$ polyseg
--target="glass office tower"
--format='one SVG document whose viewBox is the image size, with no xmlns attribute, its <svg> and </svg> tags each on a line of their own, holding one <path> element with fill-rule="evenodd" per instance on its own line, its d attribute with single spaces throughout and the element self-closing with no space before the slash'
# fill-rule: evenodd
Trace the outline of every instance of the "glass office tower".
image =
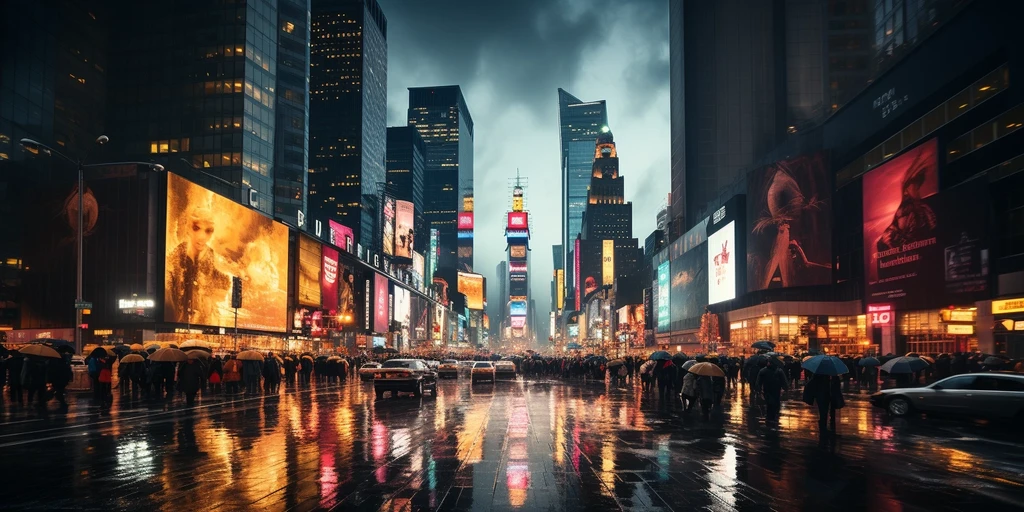
<svg viewBox="0 0 1024 512">
<path fill-rule="evenodd" d="M 279 0 L 279 42 L 277 50 L 278 71 L 276 141 L 274 179 L 274 216 L 297 227 L 304 227 L 307 210 L 306 202 L 307 198 L 309 85 L 307 78 L 309 74 L 310 0 Z"/>
</svg>

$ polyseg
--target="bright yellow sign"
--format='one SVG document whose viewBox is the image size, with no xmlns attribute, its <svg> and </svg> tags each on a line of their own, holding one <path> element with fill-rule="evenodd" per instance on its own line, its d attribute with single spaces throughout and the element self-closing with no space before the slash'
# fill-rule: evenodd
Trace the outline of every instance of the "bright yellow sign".
<svg viewBox="0 0 1024 512">
<path fill-rule="evenodd" d="M 558 311 L 564 309 L 564 296 L 565 278 L 564 269 L 556 269 L 556 303 Z"/>
<path fill-rule="evenodd" d="M 614 282 L 614 240 L 603 240 L 602 261 L 602 285 L 612 285 Z"/>
<path fill-rule="evenodd" d="M 1015 299 L 993 300 L 992 303 L 992 314 L 1004 314 L 1024 312 L 1024 298 L 1013 298 Z"/>
</svg>

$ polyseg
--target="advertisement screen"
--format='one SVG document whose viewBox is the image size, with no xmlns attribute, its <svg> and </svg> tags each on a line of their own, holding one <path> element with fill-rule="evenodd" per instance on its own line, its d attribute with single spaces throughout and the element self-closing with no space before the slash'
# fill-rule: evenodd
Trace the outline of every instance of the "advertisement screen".
<svg viewBox="0 0 1024 512">
<path fill-rule="evenodd" d="M 470 231 L 474 229 L 474 219 L 473 212 L 459 212 L 457 217 L 458 221 L 458 230 L 463 230 Z"/>
<path fill-rule="evenodd" d="M 379 273 L 375 273 L 374 284 L 374 312 L 373 331 L 380 333 L 387 332 L 389 327 L 389 294 L 388 289 L 389 283 L 387 277 Z"/>
<path fill-rule="evenodd" d="M 339 282 L 339 255 L 338 251 L 330 247 L 324 246 L 322 252 L 322 263 L 320 287 L 322 294 L 322 308 L 331 312 L 338 310 Z"/>
<path fill-rule="evenodd" d="M 299 245 L 298 262 L 296 266 L 297 278 L 297 300 L 300 305 L 316 307 L 321 307 L 321 250 L 322 244 L 304 236 L 299 236 Z"/>
<path fill-rule="evenodd" d="M 610 285 L 614 284 L 614 279 L 615 275 L 614 268 L 614 240 L 604 240 L 602 243 L 602 285 Z"/>
<path fill-rule="evenodd" d="M 356 252 L 355 251 L 354 233 L 352 229 L 333 220 L 329 220 L 328 224 L 331 242 L 338 247 L 350 253 Z"/>
<path fill-rule="evenodd" d="M 515 329 L 520 328 L 524 328 L 526 324 L 526 317 L 510 317 L 511 327 Z"/>
<path fill-rule="evenodd" d="M 567 333 L 570 338 L 578 338 L 579 334 L 579 324 L 571 324 L 567 326 Z"/>
<path fill-rule="evenodd" d="M 510 252 L 510 258 L 515 259 L 525 259 L 527 252 L 525 245 L 512 245 L 509 250 Z"/>
<path fill-rule="evenodd" d="M 526 301 L 510 301 L 510 316 L 527 316 L 527 305 Z"/>
<path fill-rule="evenodd" d="M 240 276 L 243 282 L 243 307 L 238 310 L 238 328 L 283 332 L 286 328 L 288 295 L 288 227 L 173 174 L 168 174 L 165 266 L 165 322 L 226 327 L 234 326 L 234 311 L 231 307 L 231 276 Z"/>
<path fill-rule="evenodd" d="M 412 258 L 412 254 L 414 249 L 414 207 L 412 202 L 401 200 L 395 202 L 396 213 L 395 256 L 401 258 Z"/>
<path fill-rule="evenodd" d="M 578 256 L 579 262 L 578 285 L 578 289 L 582 290 L 582 300 L 587 301 L 586 296 L 595 291 L 602 285 L 603 255 L 602 249 L 603 247 L 603 241 L 594 241 L 584 240 L 579 242 L 580 251 Z"/>
<path fill-rule="evenodd" d="M 338 312 L 344 325 L 354 324 L 357 320 L 358 312 L 356 308 L 357 302 L 356 294 L 360 288 L 357 284 L 356 275 L 350 267 L 343 265 L 339 263 L 338 268 L 339 281 L 338 282 Z"/>
<path fill-rule="evenodd" d="M 394 256 L 395 244 L 395 198 L 386 195 L 383 200 L 382 217 L 382 229 L 383 233 L 382 240 L 382 249 L 384 254 L 390 256 Z"/>
<path fill-rule="evenodd" d="M 733 256 L 735 249 L 735 221 L 732 221 L 708 237 L 708 252 L 707 267 L 709 272 L 708 283 L 708 303 L 713 304 L 734 299 L 736 295 L 736 262 Z"/>
<path fill-rule="evenodd" d="M 410 339 L 411 313 L 411 296 L 409 291 L 396 285 L 394 295 L 394 320 L 401 325 L 400 330 L 402 339 L 406 341 Z"/>
<path fill-rule="evenodd" d="M 564 295 L 565 277 L 563 269 L 556 269 L 556 306 L 558 310 L 564 309 Z"/>
<path fill-rule="evenodd" d="M 618 331 L 622 341 L 628 342 L 631 348 L 641 348 L 645 346 L 644 330 L 644 317 L 645 309 L 643 304 L 638 305 L 627 305 L 618 309 Z"/>
<path fill-rule="evenodd" d="M 671 320 L 669 296 L 670 292 L 670 262 L 666 261 L 658 266 L 656 299 L 657 309 L 657 331 L 662 333 L 670 331 Z"/>
<path fill-rule="evenodd" d="M 464 272 L 458 272 L 458 292 L 466 295 L 466 304 L 468 309 L 475 310 L 482 310 L 484 300 L 483 296 L 484 280 L 483 275 Z"/>
<path fill-rule="evenodd" d="M 708 302 L 708 271 L 706 265 L 708 261 L 708 246 L 705 242 L 680 255 L 676 255 L 670 262 L 671 277 L 670 290 L 670 305 L 671 329 L 676 330 L 697 329 L 700 324 L 700 319 Z"/>
<path fill-rule="evenodd" d="M 831 226 L 832 212 L 831 185 L 825 153 L 817 153 L 776 163 L 749 174 L 747 186 L 747 289 L 751 291 L 773 288 L 822 285 L 831 283 Z"/>
<path fill-rule="evenodd" d="M 508 212 L 507 229 L 514 230 L 528 230 L 528 212 Z"/>
<path fill-rule="evenodd" d="M 425 261 L 423 255 L 414 251 L 412 259 L 413 260 L 412 269 L 413 273 L 420 277 L 421 284 L 424 277 L 425 265 Z"/>
</svg>

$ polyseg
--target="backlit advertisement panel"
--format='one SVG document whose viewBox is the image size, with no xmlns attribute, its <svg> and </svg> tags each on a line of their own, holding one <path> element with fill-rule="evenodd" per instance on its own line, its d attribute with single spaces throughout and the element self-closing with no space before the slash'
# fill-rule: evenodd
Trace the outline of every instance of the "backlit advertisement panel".
<svg viewBox="0 0 1024 512">
<path fill-rule="evenodd" d="M 463 231 L 472 231 L 474 228 L 474 219 L 473 212 L 459 212 L 457 218 L 458 220 L 457 229 Z"/>
<path fill-rule="evenodd" d="M 414 207 L 412 202 L 401 200 L 395 201 L 396 215 L 396 220 L 395 247 L 394 256 L 401 258 L 412 258 L 412 254 L 414 250 Z"/>
<path fill-rule="evenodd" d="M 708 280 L 709 272 L 706 266 L 708 259 L 708 244 L 703 243 L 680 255 L 676 255 L 669 261 L 671 274 L 669 307 L 671 320 L 671 331 L 697 329 L 700 325 L 700 320 L 708 301 Z"/>
<path fill-rule="evenodd" d="M 645 331 L 644 324 L 645 308 L 643 304 L 637 305 L 627 305 L 618 309 L 618 332 L 621 337 L 620 340 L 628 342 L 630 348 L 643 348 L 645 345 Z"/>
<path fill-rule="evenodd" d="M 412 270 L 415 275 L 419 276 L 420 284 L 421 286 L 423 284 L 424 272 L 424 266 L 425 264 L 423 255 L 418 252 L 413 252 L 412 260 L 413 260 L 412 266 Z"/>
<path fill-rule="evenodd" d="M 526 301 L 510 301 L 510 316 L 527 316 L 527 305 Z"/>
<path fill-rule="evenodd" d="M 526 259 L 527 250 L 525 245 L 512 245 L 509 250 L 511 259 Z"/>
<path fill-rule="evenodd" d="M 352 229 L 333 220 L 328 220 L 328 226 L 331 243 L 351 254 L 355 252 L 355 244 L 354 233 Z"/>
<path fill-rule="evenodd" d="M 561 311 L 564 307 L 565 276 L 564 269 L 556 269 L 556 293 L 557 309 Z"/>
<path fill-rule="evenodd" d="M 713 304 L 734 299 L 736 295 L 736 263 L 734 255 L 735 251 L 735 220 L 708 236 L 708 255 L 707 266 L 709 274 L 708 303 Z"/>
<path fill-rule="evenodd" d="M 528 212 L 509 212 L 507 218 L 507 229 L 512 230 L 528 230 Z"/>
<path fill-rule="evenodd" d="M 458 272 L 458 292 L 466 295 L 466 305 L 468 309 L 475 310 L 483 310 L 484 296 L 483 298 L 484 288 L 484 279 L 482 275 L 478 274 L 463 272 Z"/>
<path fill-rule="evenodd" d="M 510 317 L 510 324 L 513 329 L 525 328 L 526 322 L 526 317 Z"/>
<path fill-rule="evenodd" d="M 614 284 L 614 279 L 615 275 L 614 268 L 614 240 L 604 240 L 602 243 L 602 285 L 610 285 Z"/>
<path fill-rule="evenodd" d="M 330 312 L 338 310 L 339 284 L 339 255 L 338 251 L 330 247 L 324 246 L 322 250 L 322 264 L 320 284 L 322 299 L 322 308 Z"/>
<path fill-rule="evenodd" d="M 658 269 L 657 280 L 656 305 L 657 309 L 657 332 L 669 332 L 671 323 L 669 296 L 670 290 L 670 261 L 665 261 L 659 265 Z"/>
<path fill-rule="evenodd" d="M 519 262 L 513 261 L 509 263 L 509 273 L 525 273 L 529 270 L 526 262 Z"/>
<path fill-rule="evenodd" d="M 823 285 L 831 283 L 832 253 L 831 248 L 832 206 L 831 181 L 825 153 L 816 153 L 772 164 L 748 175 L 747 192 L 747 290 L 753 291 L 771 288 Z"/>
<path fill-rule="evenodd" d="M 579 243 L 580 250 L 578 256 L 579 263 L 578 284 L 577 289 L 582 291 L 582 300 L 587 301 L 586 296 L 595 291 L 602 285 L 603 261 L 602 249 L 603 245 L 602 241 L 581 240 Z M 576 308 L 580 308 L 579 303 Z"/>
<path fill-rule="evenodd" d="M 400 332 L 402 336 L 402 340 L 407 343 L 410 339 L 411 311 L 411 296 L 409 291 L 399 286 L 395 286 L 394 291 L 394 320 L 400 324 Z"/>
<path fill-rule="evenodd" d="M 388 331 L 389 323 L 389 290 L 388 292 L 389 281 L 387 277 L 379 273 L 375 273 L 374 278 L 374 313 L 373 332 L 383 333 Z"/>
<path fill-rule="evenodd" d="M 353 324 L 358 320 L 356 307 L 357 293 L 360 289 L 357 285 L 357 281 L 356 276 L 352 268 L 339 263 L 338 268 L 339 279 L 338 286 L 338 312 L 344 325 Z"/>
<path fill-rule="evenodd" d="M 439 239 L 439 229 L 430 229 L 430 242 L 426 272 L 425 281 L 428 284 L 432 282 L 437 267 L 439 251 L 438 243 Z"/>
<path fill-rule="evenodd" d="M 390 196 L 385 195 L 383 199 L 382 218 L 382 250 L 385 255 L 390 256 L 394 256 L 395 246 L 395 211 L 396 207 L 394 198 Z"/>
<path fill-rule="evenodd" d="M 224 327 L 234 326 L 234 317 L 230 295 L 232 276 L 240 276 L 243 282 L 243 307 L 238 310 L 238 328 L 284 332 L 287 324 L 288 282 L 288 227 L 173 174 L 168 174 L 165 266 L 165 322 Z"/>
<path fill-rule="evenodd" d="M 298 247 L 298 262 L 296 266 L 297 280 L 297 295 L 296 299 L 300 305 L 316 307 L 321 307 L 321 250 L 322 244 L 308 237 L 300 236 Z"/>
</svg>

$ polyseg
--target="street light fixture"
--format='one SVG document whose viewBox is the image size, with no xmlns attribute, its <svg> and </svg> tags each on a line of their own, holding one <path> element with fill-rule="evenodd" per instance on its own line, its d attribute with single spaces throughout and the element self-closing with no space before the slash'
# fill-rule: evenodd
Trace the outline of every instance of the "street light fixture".
<svg viewBox="0 0 1024 512">
<path fill-rule="evenodd" d="M 83 159 L 76 160 L 44 144 L 30 138 L 23 138 L 19 140 L 23 147 L 34 154 L 43 153 L 50 155 L 55 155 L 77 166 L 77 191 L 78 201 L 76 235 L 77 254 L 76 259 L 76 292 L 75 307 L 76 313 L 75 336 L 75 349 L 77 353 L 82 353 L 82 312 L 84 308 L 83 299 L 83 267 L 84 221 L 83 217 L 84 203 L 84 169 L 118 165 L 131 164 L 148 166 L 152 171 L 161 172 L 165 169 L 162 165 L 145 162 L 117 162 L 93 164 L 85 164 Z M 109 136 L 101 135 L 93 141 L 98 145 L 104 145 L 109 142 Z"/>
</svg>

